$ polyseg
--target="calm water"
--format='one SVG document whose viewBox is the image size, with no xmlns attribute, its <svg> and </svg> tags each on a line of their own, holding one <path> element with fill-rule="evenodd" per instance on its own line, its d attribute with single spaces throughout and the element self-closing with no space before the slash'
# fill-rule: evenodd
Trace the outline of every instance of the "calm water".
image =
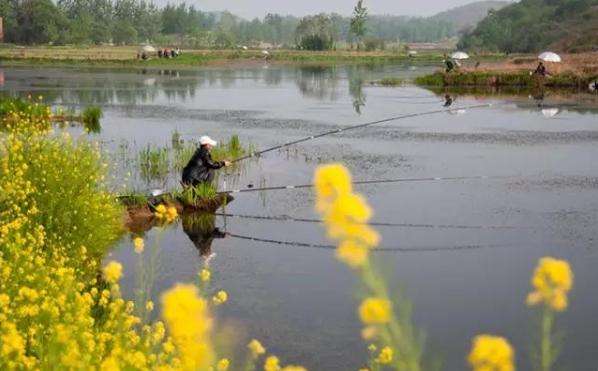
<svg viewBox="0 0 598 371">
<path fill-rule="evenodd" d="M 398 250 L 376 254 L 391 275 L 390 282 L 414 303 L 414 321 L 427 332 L 427 355 L 441 359 L 444 370 L 462 370 L 472 337 L 480 332 L 505 336 L 515 345 L 520 369 L 529 369 L 527 358 L 533 316 L 524 303 L 530 277 L 539 257 L 549 255 L 570 260 L 576 277 L 569 310 L 558 318 L 566 337 L 560 365 L 567 370 L 596 370 L 598 334 L 598 269 L 598 114 L 593 97 L 577 102 L 547 95 L 543 112 L 532 98 L 472 97 L 461 95 L 456 98 L 455 107 L 490 102 L 497 104 L 489 108 L 418 117 L 311 141 L 285 151 L 273 152 L 247 164 L 241 173 L 226 177 L 227 187 L 267 186 L 310 183 L 316 165 L 337 161 L 347 165 L 358 180 L 394 178 L 494 175 L 506 178 L 483 180 L 403 183 L 358 187 L 375 209 L 375 221 L 425 225 L 380 228 L 384 246 Z M 391 75 L 407 77 L 431 71 L 433 67 L 364 66 L 308 67 L 266 65 L 249 68 L 212 68 L 176 71 L 125 71 L 102 69 L 3 68 L 3 91 L 21 95 L 42 95 L 53 104 L 72 108 L 96 103 L 104 108 L 103 132 L 95 136 L 112 155 L 127 151 L 129 157 L 148 144 L 167 145 L 175 128 L 187 142 L 204 134 L 223 140 L 238 133 L 242 142 L 264 148 L 326 130 L 397 115 L 439 109 L 444 100 L 430 91 L 414 87 L 388 88 L 369 86 L 368 81 Z M 228 290 L 231 301 L 220 309 L 221 320 L 236 325 L 240 344 L 255 336 L 287 363 L 300 363 L 314 370 L 357 370 L 367 358 L 356 314 L 355 282 L 350 271 L 335 260 L 333 250 L 263 242 L 259 239 L 326 244 L 322 227 L 317 223 L 218 217 L 213 222 L 233 235 L 211 243 L 189 221 L 162 232 L 153 230 L 146 233 L 147 245 L 159 240 L 159 248 L 147 247 L 145 256 L 154 255 L 152 296 L 158 302 L 160 293 L 177 282 L 193 282 L 208 253 L 212 253 L 213 288 Z M 225 212 L 236 214 L 314 218 L 314 197 L 309 189 L 240 194 Z M 139 261 L 127 236 L 110 256 L 125 263 L 124 292 L 133 298 Z M 143 190 L 174 183 L 174 176 L 169 181 L 130 179 L 128 184 Z M 121 161 L 117 175 L 130 171 Z M 458 225 L 470 228 L 433 227 L 437 225 Z"/>
</svg>

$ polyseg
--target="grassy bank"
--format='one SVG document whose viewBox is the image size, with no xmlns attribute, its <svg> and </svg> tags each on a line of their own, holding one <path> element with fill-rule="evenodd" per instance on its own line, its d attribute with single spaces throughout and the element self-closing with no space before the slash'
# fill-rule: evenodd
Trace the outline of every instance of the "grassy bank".
<svg viewBox="0 0 598 371">
<path fill-rule="evenodd" d="M 5 47 L 0 49 L 0 63 L 7 65 L 57 65 L 106 66 L 153 67 L 192 66 L 238 62 L 261 62 L 265 61 L 283 63 L 407 63 L 422 64 L 439 63 L 443 58 L 443 53 L 439 51 L 425 51 L 413 56 L 408 56 L 405 52 L 391 51 L 379 51 L 369 52 L 340 50 L 336 51 L 304 51 L 285 49 L 269 51 L 269 55 L 263 54 L 261 50 L 214 50 L 186 50 L 179 57 L 170 59 L 160 59 L 152 56 L 149 60 L 138 60 L 136 56 L 139 49 L 132 47 Z M 502 60 L 502 56 L 495 54 L 478 56 L 480 60 L 491 61 Z"/>
<path fill-rule="evenodd" d="M 598 78 L 598 74 L 578 74 L 566 71 L 561 73 L 550 75 L 544 78 L 529 73 L 529 71 L 465 71 L 461 72 L 453 72 L 449 73 L 437 72 L 433 74 L 417 77 L 414 82 L 418 85 L 423 86 L 440 86 L 457 87 L 478 86 L 501 87 L 505 86 L 534 88 L 535 87 L 570 88 L 587 88 L 589 84 Z"/>
</svg>

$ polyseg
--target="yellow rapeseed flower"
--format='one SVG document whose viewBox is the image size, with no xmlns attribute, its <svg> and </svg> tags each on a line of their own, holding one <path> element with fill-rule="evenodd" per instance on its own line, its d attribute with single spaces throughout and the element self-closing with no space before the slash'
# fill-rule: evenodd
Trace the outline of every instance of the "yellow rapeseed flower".
<svg viewBox="0 0 598 371">
<path fill-rule="evenodd" d="M 278 357 L 274 356 L 268 356 L 264 364 L 264 371 L 278 371 L 280 370 L 280 366 Z"/>
<path fill-rule="evenodd" d="M 211 275 L 210 271 L 206 268 L 204 268 L 200 271 L 199 276 L 200 280 L 203 282 L 209 282 Z"/>
<path fill-rule="evenodd" d="M 212 326 L 212 319 L 209 313 L 207 303 L 203 298 L 199 296 L 197 288 L 193 285 L 185 285 L 179 284 L 164 294 L 162 298 L 163 306 L 163 316 L 170 330 L 171 335 L 179 351 L 183 370 L 188 370 L 207 369 L 213 364 L 214 356 L 210 341 L 210 333 Z"/>
<path fill-rule="evenodd" d="M 385 346 L 380 352 L 380 353 L 376 359 L 377 362 L 381 364 L 388 364 L 392 362 L 393 356 L 393 350 L 390 346 Z"/>
<path fill-rule="evenodd" d="M 307 369 L 301 366 L 290 365 L 286 365 L 282 370 L 283 371 L 307 371 Z"/>
<path fill-rule="evenodd" d="M 226 371 L 229 369 L 230 363 L 228 359 L 225 358 L 218 361 L 216 368 L 217 371 Z"/>
<path fill-rule="evenodd" d="M 140 254 L 144 249 L 144 242 L 143 238 L 139 237 L 135 237 L 133 241 L 134 249 L 137 254 Z"/>
<path fill-rule="evenodd" d="M 567 293 L 571 290 L 573 283 L 573 275 L 568 261 L 547 257 L 542 257 L 539 262 L 530 281 L 534 290 L 527 296 L 527 305 L 534 305 L 542 302 L 550 308 L 556 311 L 562 311 L 566 309 L 568 304 L 567 297 Z"/>
<path fill-rule="evenodd" d="M 354 268 L 360 267 L 364 265 L 368 258 L 369 249 L 368 247 L 351 240 L 341 242 L 336 251 L 336 255 L 337 259 Z"/>
<path fill-rule="evenodd" d="M 249 342 L 248 347 L 253 357 L 257 358 L 259 356 L 265 353 L 267 351 L 266 350 L 263 346 L 257 339 L 254 339 Z"/>
<path fill-rule="evenodd" d="M 147 301 L 145 307 L 145 309 L 149 312 L 151 312 L 154 308 L 154 303 L 151 301 Z"/>
<path fill-rule="evenodd" d="M 508 341 L 502 337 L 487 335 L 480 335 L 475 337 L 468 357 L 468 361 L 474 371 L 514 371 L 514 352 Z"/>
<path fill-rule="evenodd" d="M 352 192 L 351 176 L 348 170 L 341 164 L 331 164 L 329 165 L 320 166 L 316 171 L 314 178 L 314 186 L 317 197 L 316 210 L 321 213 L 326 213 L 333 201 L 333 200 L 342 195 L 349 194 Z"/>
<path fill-rule="evenodd" d="M 226 292 L 226 291 L 221 290 L 217 292 L 217 293 L 212 299 L 215 304 L 218 305 L 225 303 L 228 299 L 228 295 Z"/>
<path fill-rule="evenodd" d="M 103 271 L 106 281 L 113 284 L 118 282 L 122 276 L 122 273 L 123 269 L 121 264 L 115 261 L 111 261 L 105 266 Z"/>
<path fill-rule="evenodd" d="M 390 301 L 382 298 L 371 297 L 365 299 L 361 304 L 359 308 L 359 314 L 361 321 L 365 324 L 383 324 L 389 322 L 391 317 L 392 311 L 392 305 Z"/>
<path fill-rule="evenodd" d="M 168 206 L 168 207 L 162 204 L 161 204 L 156 207 L 154 214 L 159 221 L 165 223 L 171 223 L 177 218 L 178 214 L 177 209 L 173 206 Z"/>
</svg>

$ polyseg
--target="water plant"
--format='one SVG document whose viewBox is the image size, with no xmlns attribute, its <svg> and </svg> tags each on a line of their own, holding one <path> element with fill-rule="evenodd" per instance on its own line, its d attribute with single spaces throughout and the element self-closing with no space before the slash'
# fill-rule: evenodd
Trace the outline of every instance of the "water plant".
<svg viewBox="0 0 598 371">
<path fill-rule="evenodd" d="M 161 180 L 168 176 L 170 168 L 170 158 L 168 149 L 150 145 L 149 145 L 138 153 L 138 160 L 141 176 L 145 181 L 149 182 L 153 180 Z"/>
<path fill-rule="evenodd" d="M 85 109 L 81 114 L 81 119 L 87 132 L 92 133 L 99 133 L 101 130 L 100 119 L 102 115 L 101 107 L 93 106 Z"/>
</svg>

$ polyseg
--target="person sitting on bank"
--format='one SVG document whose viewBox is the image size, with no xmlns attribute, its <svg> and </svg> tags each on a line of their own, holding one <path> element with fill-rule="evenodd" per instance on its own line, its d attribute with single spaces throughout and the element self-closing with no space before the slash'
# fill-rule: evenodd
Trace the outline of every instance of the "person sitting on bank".
<svg viewBox="0 0 598 371">
<path fill-rule="evenodd" d="M 211 183 L 213 180 L 215 175 L 215 171 L 224 167 L 230 166 L 232 162 L 226 161 L 213 161 L 210 152 L 213 147 L 217 145 L 217 142 L 213 140 L 208 136 L 202 136 L 199 141 L 200 145 L 188 163 L 183 170 L 182 179 L 182 183 L 186 186 L 191 186 L 195 187 L 200 184 L 205 183 Z"/>
<path fill-rule="evenodd" d="M 455 66 L 452 60 L 445 54 L 445 57 L 444 62 L 446 66 L 446 73 L 447 73 L 451 72 L 454 68 Z"/>
<path fill-rule="evenodd" d="M 534 70 L 534 74 L 538 75 L 542 77 L 545 77 L 547 73 L 546 68 L 542 61 L 540 61 L 535 71 Z"/>
</svg>

